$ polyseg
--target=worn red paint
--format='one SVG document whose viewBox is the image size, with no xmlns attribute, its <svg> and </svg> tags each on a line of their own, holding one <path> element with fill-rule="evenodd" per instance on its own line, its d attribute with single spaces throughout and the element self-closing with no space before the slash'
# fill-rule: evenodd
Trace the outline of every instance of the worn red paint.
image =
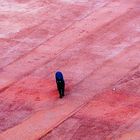
<svg viewBox="0 0 140 140">
<path fill-rule="evenodd" d="M 72 139 L 78 139 L 85 138 L 90 139 L 91 135 L 98 139 L 127 139 L 128 137 L 137 139 L 140 130 L 135 121 L 139 122 L 139 112 L 140 100 L 139 95 L 140 91 L 139 84 L 140 60 L 138 56 L 140 55 L 139 30 L 139 0 L 131 1 L 121 0 L 117 1 L 107 0 L 98 1 L 74 0 L 41 1 L 35 0 L 26 1 L 2 1 L 0 8 L 0 99 L 0 139 L 4 140 L 27 139 L 31 140 L 38 139 L 65 120 L 67 120 L 42 139 L 58 139 L 53 134 L 59 135 L 58 130 L 62 131 L 65 127 L 65 131 L 60 135 L 60 139 L 66 139 L 69 131 L 73 134 Z M 66 95 L 63 100 L 59 100 L 55 82 L 54 74 L 56 70 L 60 70 L 64 72 L 66 83 Z M 72 127 L 67 129 L 68 124 Z"/>
</svg>

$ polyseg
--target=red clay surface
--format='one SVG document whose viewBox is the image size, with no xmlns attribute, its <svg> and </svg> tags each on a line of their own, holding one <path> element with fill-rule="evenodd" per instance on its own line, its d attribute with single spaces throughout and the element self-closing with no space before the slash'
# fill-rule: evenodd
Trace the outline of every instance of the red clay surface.
<svg viewBox="0 0 140 140">
<path fill-rule="evenodd" d="M 89 0 L 32 0 L 28 1 L 22 0 L 2 0 L 0 6 L 0 140 L 93 140 L 140 140 L 140 47 L 140 4 L 139 0 Z M 56 70 L 61 70 L 64 74 L 66 82 L 66 97 L 60 100 L 56 88 L 54 74 Z"/>
</svg>

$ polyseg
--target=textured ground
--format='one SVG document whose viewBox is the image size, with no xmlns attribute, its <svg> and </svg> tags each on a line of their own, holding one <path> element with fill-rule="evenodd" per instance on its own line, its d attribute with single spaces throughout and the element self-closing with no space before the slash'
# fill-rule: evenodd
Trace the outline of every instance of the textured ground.
<svg viewBox="0 0 140 140">
<path fill-rule="evenodd" d="M 140 4 L 139 0 L 71 0 L 1 0 L 0 9 L 0 140 L 93 140 L 140 140 L 140 46 Z M 66 82 L 66 97 L 60 100 L 55 85 L 54 73 L 58 70 L 63 71 Z"/>
</svg>

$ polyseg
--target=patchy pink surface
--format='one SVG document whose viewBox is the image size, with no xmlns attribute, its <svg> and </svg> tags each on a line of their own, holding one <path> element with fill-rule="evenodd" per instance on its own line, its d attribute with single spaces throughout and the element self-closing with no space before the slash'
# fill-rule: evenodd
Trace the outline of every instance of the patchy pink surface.
<svg viewBox="0 0 140 140">
<path fill-rule="evenodd" d="M 55 140 L 71 139 L 78 140 L 89 140 L 93 137 L 98 140 L 113 139 L 127 140 L 129 138 L 136 140 L 138 139 L 140 130 L 139 124 L 140 120 L 140 87 L 139 89 L 140 81 L 140 17 L 139 0 L 132 1 L 120 0 L 116 1 L 108 0 L 93 1 L 81 0 L 57 0 L 51 1 L 37 0 L 23 1 L 16 0 L 8 1 L 2 0 L 0 7 L 0 139 L 5 140 L 32 140 L 41 138 L 46 140 L 50 139 Z M 58 97 L 55 83 L 54 74 L 56 70 L 61 70 L 64 74 L 66 82 L 66 96 L 61 101 Z M 46 136 L 45 134 L 51 130 L 54 130 Z"/>
<path fill-rule="evenodd" d="M 140 115 L 140 96 L 136 97 L 133 97 L 133 95 L 128 96 L 128 95 L 120 93 L 108 93 L 108 92 L 101 95 L 97 95 L 88 105 L 84 107 L 77 113 L 68 119 L 66 120 L 56 128 L 45 136 L 40 139 L 41 140 L 48 140 L 63 139 L 70 140 L 68 139 L 81 140 L 89 140 L 93 138 L 95 139 L 93 140 L 110 140 L 114 139 L 118 140 L 123 138 L 124 140 L 133 139 L 137 140 L 138 139 L 140 135 L 138 133 L 140 128 L 139 123 L 140 125 L 140 119 L 139 121 Z"/>
</svg>

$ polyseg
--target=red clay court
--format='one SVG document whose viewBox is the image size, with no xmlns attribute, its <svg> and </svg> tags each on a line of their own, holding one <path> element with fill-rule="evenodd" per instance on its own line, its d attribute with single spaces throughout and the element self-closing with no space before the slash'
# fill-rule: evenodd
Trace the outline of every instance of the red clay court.
<svg viewBox="0 0 140 140">
<path fill-rule="evenodd" d="M 0 3 L 0 140 L 140 140 L 140 0 L 46 0 L 1 0 Z M 63 99 L 59 99 L 58 91 L 57 91 L 54 74 L 58 70 L 62 71 L 64 75 L 66 84 L 66 95 Z"/>
</svg>

